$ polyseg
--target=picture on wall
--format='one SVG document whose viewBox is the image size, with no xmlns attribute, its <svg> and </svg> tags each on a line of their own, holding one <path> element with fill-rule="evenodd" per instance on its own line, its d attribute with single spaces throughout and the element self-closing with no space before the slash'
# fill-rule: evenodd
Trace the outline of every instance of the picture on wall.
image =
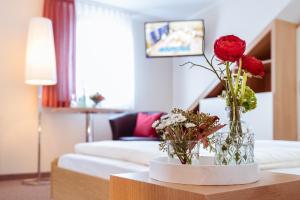
<svg viewBox="0 0 300 200">
<path fill-rule="evenodd" d="M 190 21 L 180 21 L 158 22 L 151 22 L 145 23 L 146 54 L 147 57 L 158 57 L 181 56 L 185 56 L 202 55 L 204 52 L 204 37 L 205 33 L 204 28 L 204 20 L 192 20 Z"/>
</svg>

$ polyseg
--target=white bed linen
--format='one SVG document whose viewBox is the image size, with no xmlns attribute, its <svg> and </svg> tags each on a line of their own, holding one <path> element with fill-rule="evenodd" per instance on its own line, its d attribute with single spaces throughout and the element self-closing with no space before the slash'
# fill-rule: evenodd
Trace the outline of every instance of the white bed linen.
<svg viewBox="0 0 300 200">
<path fill-rule="evenodd" d="M 102 142 L 87 143 L 83 143 L 75 145 L 75 153 L 99 157 L 104 157 L 112 159 L 122 160 L 143 165 L 149 165 L 150 160 L 158 156 L 165 155 L 165 153 L 159 151 L 158 146 L 159 142 L 151 141 L 100 141 Z M 255 144 L 255 157 L 256 161 L 260 164 L 261 169 L 276 169 L 283 168 L 300 167 L 300 142 L 284 141 L 262 140 L 258 140 Z M 208 152 L 204 150 L 201 150 L 201 155 L 213 155 Z"/>
<path fill-rule="evenodd" d="M 260 165 L 261 169 L 274 169 L 291 168 L 300 167 L 300 142 L 296 141 L 290 141 L 268 140 L 258 140 L 255 144 L 255 159 Z"/>
<path fill-rule="evenodd" d="M 75 153 L 94 156 L 99 157 L 103 157 L 120 160 L 123 160 L 143 165 L 149 165 L 149 161 L 154 158 L 161 155 L 165 155 L 165 153 L 159 151 L 159 142 L 155 141 L 99 141 L 101 142 L 86 143 L 82 143 L 75 145 Z"/>
<path fill-rule="evenodd" d="M 110 175 L 114 174 L 134 172 L 148 171 L 149 170 L 148 166 L 117 160 L 92 156 L 83 155 L 79 154 L 66 154 L 61 156 L 57 165 L 61 168 L 67 169 L 76 172 L 96 177 L 99 177 L 108 180 Z M 282 168 L 284 169 L 279 169 L 267 170 L 273 172 L 300 175 L 300 168 Z"/>
<path fill-rule="evenodd" d="M 97 157 L 78 154 L 65 154 L 59 158 L 58 165 L 61 169 L 62 168 L 77 172 L 105 179 L 109 179 L 109 176 L 113 174 L 125 173 L 132 172 L 136 172 L 147 171 L 148 167 L 146 166 L 133 163 L 119 160 L 104 158 Z"/>
<path fill-rule="evenodd" d="M 269 170 L 269 171 L 277 173 L 284 173 L 289 174 L 300 175 L 300 168 L 285 168 L 281 169 Z"/>
<path fill-rule="evenodd" d="M 159 142 L 155 141 L 103 141 L 99 142 L 87 143 L 82 143 L 75 145 L 75 153 L 94 156 L 99 157 L 103 157 L 127 161 L 143 165 L 149 165 L 150 161 L 154 158 L 160 156 L 165 156 L 166 154 L 165 152 L 159 151 Z M 202 155 L 211 155 L 211 154 L 203 150 Z"/>
</svg>

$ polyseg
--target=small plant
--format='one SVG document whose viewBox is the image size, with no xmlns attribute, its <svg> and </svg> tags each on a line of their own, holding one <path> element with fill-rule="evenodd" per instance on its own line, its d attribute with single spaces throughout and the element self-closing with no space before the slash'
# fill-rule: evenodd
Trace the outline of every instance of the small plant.
<svg viewBox="0 0 300 200">
<path fill-rule="evenodd" d="M 169 114 L 161 116 L 160 120 L 155 121 L 152 126 L 160 136 L 162 140 L 160 144 L 160 150 L 164 151 L 168 151 L 168 145 L 172 145 L 174 152 L 182 164 L 191 164 L 193 155 L 192 156 L 192 151 L 197 143 L 199 142 L 203 143 L 204 148 L 212 147 L 212 141 L 209 136 L 225 126 L 219 123 L 219 118 L 216 116 L 211 116 L 207 114 L 203 113 L 195 113 L 191 111 L 186 111 L 179 109 L 175 108 Z"/>
<path fill-rule="evenodd" d="M 94 103 L 95 106 L 99 103 L 105 99 L 99 92 L 96 92 L 96 93 L 90 96 L 90 98 Z"/>
</svg>

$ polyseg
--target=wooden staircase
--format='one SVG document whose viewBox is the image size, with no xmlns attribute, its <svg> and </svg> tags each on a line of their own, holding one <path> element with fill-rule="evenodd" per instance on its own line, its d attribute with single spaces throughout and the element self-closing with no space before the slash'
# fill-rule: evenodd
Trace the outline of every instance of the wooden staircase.
<svg viewBox="0 0 300 200">
<path fill-rule="evenodd" d="M 274 20 L 254 41 L 249 47 L 246 52 L 246 54 L 255 56 L 263 61 L 265 68 L 265 77 L 262 79 L 248 79 L 248 84 L 256 93 L 265 92 L 272 92 L 273 98 L 273 138 L 283 140 L 297 140 L 297 82 L 296 49 L 296 31 L 297 25 L 287 22 L 279 20 Z M 222 90 L 224 89 L 221 83 L 216 80 L 214 84 L 210 85 L 194 102 L 189 109 L 192 110 L 202 110 L 199 107 L 199 101 L 204 98 L 216 97 L 221 94 Z"/>
</svg>

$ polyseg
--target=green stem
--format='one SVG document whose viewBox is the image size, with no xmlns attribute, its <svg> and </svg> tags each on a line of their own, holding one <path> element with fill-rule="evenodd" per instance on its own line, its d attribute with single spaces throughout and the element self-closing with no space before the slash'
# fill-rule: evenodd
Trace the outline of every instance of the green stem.
<svg viewBox="0 0 300 200">
<path fill-rule="evenodd" d="M 173 141 L 172 148 L 173 146 L 174 152 L 182 164 L 191 164 L 192 162 L 192 155 L 188 147 L 188 143 L 182 140 L 183 141 Z"/>
<path fill-rule="evenodd" d="M 239 63 L 239 64 L 237 76 L 235 82 L 235 94 L 237 97 L 238 87 L 239 89 L 238 84 L 240 77 L 242 65 L 242 61 L 240 58 Z"/>
<path fill-rule="evenodd" d="M 236 99 L 233 86 L 232 81 L 231 73 L 229 67 L 229 62 L 226 62 L 226 68 L 227 80 L 229 87 L 230 92 L 229 92 L 232 99 L 232 106 L 233 116 L 233 120 L 234 122 L 236 118 L 235 114 L 236 104 Z"/>
<path fill-rule="evenodd" d="M 241 91 L 241 102 L 243 102 L 243 98 L 244 98 L 245 91 L 247 80 L 247 73 L 245 72 L 244 71 L 242 84 Z"/>
</svg>

